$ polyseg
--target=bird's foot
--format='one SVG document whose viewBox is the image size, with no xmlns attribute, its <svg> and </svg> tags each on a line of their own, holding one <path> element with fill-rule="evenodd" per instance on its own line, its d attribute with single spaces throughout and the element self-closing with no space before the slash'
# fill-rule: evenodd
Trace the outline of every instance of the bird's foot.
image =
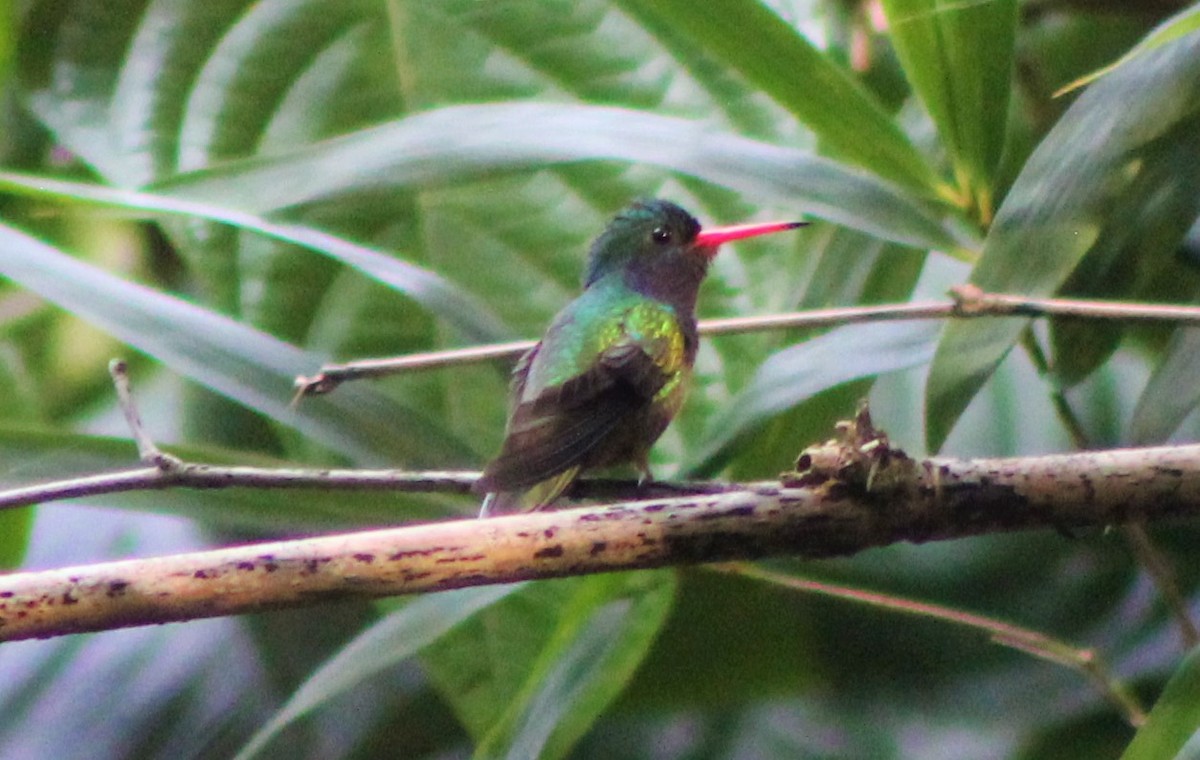
<svg viewBox="0 0 1200 760">
<path fill-rule="evenodd" d="M 648 486 L 652 485 L 656 482 L 654 477 L 648 466 L 643 465 L 643 466 L 639 468 L 639 476 L 637 482 L 637 488 L 641 490 Z"/>
<path fill-rule="evenodd" d="M 493 492 L 488 492 L 483 500 L 478 517 L 482 519 L 490 517 L 496 514 L 497 500 L 497 493 Z"/>
</svg>

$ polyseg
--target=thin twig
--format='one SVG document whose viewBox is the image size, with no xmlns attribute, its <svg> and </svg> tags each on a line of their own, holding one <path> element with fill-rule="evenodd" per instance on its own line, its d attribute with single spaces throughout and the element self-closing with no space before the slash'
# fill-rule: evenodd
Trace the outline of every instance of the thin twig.
<svg viewBox="0 0 1200 760">
<path fill-rule="evenodd" d="M 469 493 L 481 473 L 473 471 L 409 471 L 393 469 L 269 468 L 188 462 L 160 450 L 145 430 L 131 391 L 125 362 L 115 358 L 109 365 L 120 406 L 137 447 L 140 460 L 148 466 L 111 471 L 0 490 L 0 510 L 59 500 L 124 492 L 181 488 L 210 489 L 233 488 L 310 489 L 329 491 L 385 491 L 397 493 Z M 633 480 L 585 479 L 573 485 L 568 495 L 574 498 L 617 500 L 752 490 L 756 485 L 735 485 L 711 481 L 656 481 L 641 483 Z"/>
<path fill-rule="evenodd" d="M 0 510 L 59 500 L 126 492 L 178 488 L 214 489 L 227 488 L 315 489 L 331 491 L 362 491 L 377 490 L 401 493 L 417 492 L 468 493 L 480 473 L 468 471 L 428 471 L 274 468 L 214 465 L 201 463 L 182 462 L 168 470 L 155 466 L 120 470 L 0 490 Z"/>
<path fill-rule="evenodd" d="M 399 357 L 359 360 L 338 365 L 326 365 L 312 378 L 301 376 L 296 378 L 297 395 L 292 402 L 306 395 L 318 395 L 330 392 L 343 382 L 361 379 L 376 378 L 409 371 L 435 369 L 463 364 L 476 363 L 499 359 L 515 358 L 535 345 L 536 341 L 528 340 L 431 352 L 416 353 Z"/>
<path fill-rule="evenodd" d="M 711 569 L 766 582 L 792 589 L 850 601 L 894 612 L 930 618 L 981 632 L 993 642 L 1080 672 L 1090 679 L 1106 697 L 1122 711 L 1131 725 L 1137 727 L 1144 723 L 1147 716 L 1139 701 L 1126 685 L 1110 673 L 1107 666 L 1091 648 L 1080 648 L 1037 631 L 988 617 L 965 612 L 945 606 L 898 597 L 846 586 L 835 585 L 769 570 L 754 564 L 740 562 L 711 565 Z"/>
<path fill-rule="evenodd" d="M 139 459 L 143 462 L 164 471 L 171 469 L 180 463 L 178 459 L 161 451 L 153 441 L 146 431 L 131 391 L 127 365 L 123 359 L 112 359 L 109 364 L 109 372 L 115 388 L 118 402 L 138 451 Z"/>
<path fill-rule="evenodd" d="M 1057 383 L 1052 375 L 1049 359 L 1039 343 L 1032 330 L 1027 327 L 1022 333 L 1021 344 L 1038 374 L 1049 386 L 1049 393 L 1056 416 L 1070 437 L 1073 445 L 1078 450 L 1086 450 L 1093 447 L 1079 417 L 1075 413 L 1061 385 Z"/>
<path fill-rule="evenodd" d="M 1007 316 L 1034 317 L 1052 316 L 1134 321 L 1172 321 L 1184 323 L 1200 323 L 1200 307 L 1063 299 L 1045 299 L 1003 294 L 988 294 L 970 285 L 952 290 L 953 300 L 824 309 L 791 313 L 700 321 L 698 326 L 702 335 L 722 335 L 781 329 L 819 328 L 862 322 L 919 319 L 971 318 Z M 316 375 L 296 377 L 296 398 L 330 392 L 343 382 L 413 371 L 443 368 L 455 365 L 514 358 L 534 345 L 536 341 L 519 341 L 506 343 L 422 353 L 393 358 L 371 359 L 322 366 Z"/>
<path fill-rule="evenodd" d="M 393 469 L 266 468 L 243 466 L 226 466 L 177 460 L 177 464 L 166 470 L 156 466 L 125 469 L 0 490 L 0 510 L 59 500 L 128 492 L 172 488 L 219 489 L 225 488 L 308 489 L 327 491 L 384 491 L 398 493 L 435 493 L 468 494 L 481 473 L 474 471 L 409 471 Z M 730 484 L 708 481 L 657 481 L 640 484 L 635 480 L 582 479 L 568 493 L 573 498 L 614 500 L 753 490 L 768 484 Z"/>
</svg>

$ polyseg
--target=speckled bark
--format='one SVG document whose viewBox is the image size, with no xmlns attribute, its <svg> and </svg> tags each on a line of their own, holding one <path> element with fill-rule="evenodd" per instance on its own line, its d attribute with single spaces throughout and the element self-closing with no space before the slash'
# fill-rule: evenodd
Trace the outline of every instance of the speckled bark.
<svg viewBox="0 0 1200 760">
<path fill-rule="evenodd" d="M 1029 528 L 1069 529 L 1200 513 L 1200 447 L 1193 446 L 998 460 L 913 460 L 889 446 L 882 434 L 859 435 L 805 451 L 800 471 L 785 476 L 781 484 L 756 484 L 747 490 L 479 520 L 471 519 L 49 571 L 0 575 L 0 640 L 42 637 L 312 604 L 327 599 L 420 593 L 467 586 L 619 570 L 786 555 L 814 558 L 848 554 L 899 541 L 923 541 Z"/>
</svg>

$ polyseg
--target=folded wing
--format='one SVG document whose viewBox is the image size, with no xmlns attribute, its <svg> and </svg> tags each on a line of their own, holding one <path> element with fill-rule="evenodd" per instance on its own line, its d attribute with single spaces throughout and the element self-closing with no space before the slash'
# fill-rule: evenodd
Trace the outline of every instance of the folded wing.
<svg viewBox="0 0 1200 760">
<path fill-rule="evenodd" d="M 657 341 L 647 346 L 627 336 L 602 351 L 588 369 L 558 384 L 544 388 L 534 397 L 519 404 L 510 417 L 507 436 L 499 456 L 490 463 L 477 487 L 487 491 L 507 491 L 526 488 L 594 460 L 598 449 L 617 427 L 645 409 L 671 378 L 669 363 Z M 513 398 L 524 396 L 524 374 L 519 364 Z M 535 349 L 523 358 L 524 370 L 536 357 Z"/>
</svg>

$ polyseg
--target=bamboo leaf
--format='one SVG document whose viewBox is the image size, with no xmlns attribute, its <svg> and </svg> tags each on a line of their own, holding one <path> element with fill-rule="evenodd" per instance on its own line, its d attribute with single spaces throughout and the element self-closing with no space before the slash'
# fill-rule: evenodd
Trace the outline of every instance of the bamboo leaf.
<svg viewBox="0 0 1200 760">
<path fill-rule="evenodd" d="M 408 409 L 370 389 L 359 387 L 308 401 L 296 409 L 288 408 L 293 378 L 320 366 L 321 359 L 228 318 L 160 292 L 124 280 L 74 258 L 14 228 L 0 225 L 0 240 L 6 252 L 0 259 L 0 273 L 155 358 L 179 373 L 242 404 L 297 429 L 360 462 L 429 464 L 466 463 L 474 458 L 470 448 L 416 410 Z"/>
<path fill-rule="evenodd" d="M 1180 241 L 1200 211 L 1200 163 L 1190 159 L 1200 150 L 1200 34 L 1194 33 L 1158 47 L 1101 80 L 1078 99 L 1039 146 L 1010 191 L 985 242 L 984 252 L 969 281 L 987 291 L 1047 296 L 1055 292 L 1085 256 L 1120 255 L 1124 240 L 1137 233 L 1149 211 Z M 936 451 L 974 395 L 1011 348 L 1027 322 L 1020 318 L 949 323 L 937 350 L 927 386 L 927 430 L 930 448 Z"/>
<path fill-rule="evenodd" d="M 160 213 L 191 216 L 223 223 L 307 248 L 353 267 L 367 276 L 406 294 L 433 313 L 455 326 L 467 337 L 480 341 L 492 341 L 512 337 L 499 325 L 499 320 L 476 299 L 436 274 L 403 260 L 304 225 L 275 223 L 246 212 L 214 203 L 184 200 L 156 194 L 64 181 L 0 171 L 0 189 L 25 196 L 62 202 L 92 204 L 142 213 Z"/>
<path fill-rule="evenodd" d="M 475 758 L 505 757 L 514 760 L 533 757 L 563 758 L 629 681 L 665 620 L 675 593 L 674 575 L 660 572 L 619 579 L 597 578 L 580 585 L 580 592 L 561 611 L 561 622 L 539 654 L 511 709 L 476 748 Z"/>
<path fill-rule="evenodd" d="M 360 633 L 314 672 L 300 685 L 278 712 L 249 739 L 236 756 L 240 760 L 246 760 L 257 755 L 285 728 L 354 688 L 359 684 L 411 657 L 464 621 L 522 588 L 523 583 L 501 586 L 462 589 L 420 598 L 403 605 Z"/>
<path fill-rule="evenodd" d="M 1017 19 L 1016 0 L 993 0 L 989 2 L 958 2 L 954 0 L 885 0 L 891 40 L 903 64 L 906 75 L 929 112 L 951 154 L 961 190 L 970 196 L 984 221 L 991 218 L 993 193 L 992 178 L 1005 143 Z"/>
<path fill-rule="evenodd" d="M 1129 441 L 1137 446 L 1165 442 L 1200 401 L 1200 389 L 1195 381 L 1200 368 L 1200 331 L 1193 329 L 1178 329 L 1167 346 L 1160 364 L 1156 367 L 1139 398 L 1130 422 Z"/>
<path fill-rule="evenodd" d="M 1200 649 L 1193 649 L 1176 669 L 1154 706 L 1145 725 L 1141 727 L 1122 755 L 1120 760 L 1189 760 L 1200 756 L 1200 668 Z"/>
<path fill-rule="evenodd" d="M 657 14 L 672 27 L 690 36 L 695 44 L 720 59 L 790 111 L 828 146 L 832 153 L 883 178 L 931 196 L 939 182 L 930 166 L 877 102 L 860 84 L 765 4 L 754 0 L 711 0 L 702 4 L 681 0 L 624 0 L 624 4 Z"/>
<path fill-rule="evenodd" d="M 503 171 L 510 172 L 575 161 L 607 159 L 655 165 L 776 202 L 787 202 L 811 214 L 890 240 L 919 247 L 952 250 L 974 244 L 949 218 L 947 209 L 842 164 L 802 151 L 752 140 L 716 130 L 705 123 L 633 110 L 600 106 L 513 103 L 446 107 L 336 138 L 285 155 L 240 161 L 175 178 L 154 188 L 157 192 L 200 203 L 229 205 L 250 213 L 270 213 L 343 193 L 381 187 L 406 188 L 434 187 Z"/>
<path fill-rule="evenodd" d="M 860 378 L 871 377 L 920 365 L 932 358 L 938 326 L 923 322 L 885 323 L 844 326 L 777 352 L 761 365 L 751 382 L 712 419 L 709 426 L 710 433 L 697 455 L 685 465 L 685 471 L 711 473 L 731 451 L 740 438 L 748 434 L 773 416 L 824 390 Z"/>
<path fill-rule="evenodd" d="M 479 614 L 421 653 L 421 658 L 430 676 L 475 741 L 477 757 L 562 757 L 621 691 L 646 653 L 671 606 L 677 584 L 671 572 L 644 572 L 546 582 L 533 585 Z"/>
<path fill-rule="evenodd" d="M 1159 25 L 1155 30 L 1140 43 L 1114 62 L 1071 82 L 1054 93 L 1055 97 L 1059 97 L 1090 84 L 1143 54 L 1179 37 L 1200 30 L 1200 6 L 1193 6 Z"/>
</svg>

